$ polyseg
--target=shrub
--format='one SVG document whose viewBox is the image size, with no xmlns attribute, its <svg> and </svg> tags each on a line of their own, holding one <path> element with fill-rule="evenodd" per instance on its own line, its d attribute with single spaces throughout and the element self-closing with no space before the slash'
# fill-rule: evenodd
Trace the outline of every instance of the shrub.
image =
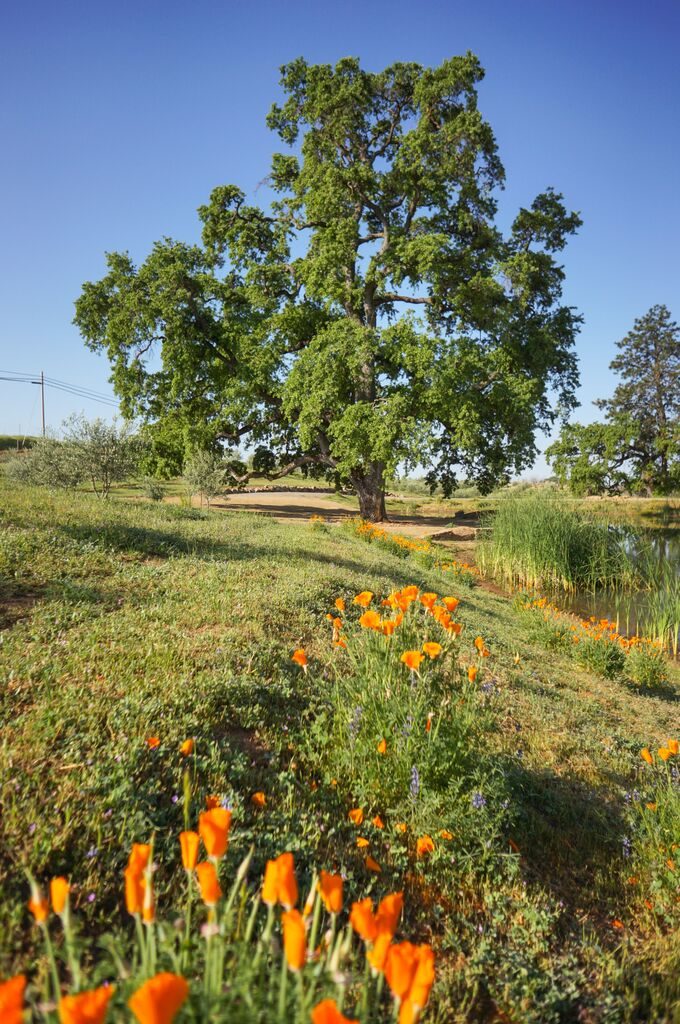
<svg viewBox="0 0 680 1024">
<path fill-rule="evenodd" d="M 626 654 L 623 648 L 615 641 L 608 638 L 595 635 L 582 634 L 579 638 L 575 648 L 575 655 L 578 662 L 604 678 L 613 679 L 622 675 L 626 662 Z"/>
<path fill-rule="evenodd" d="M 145 495 L 152 501 L 157 502 L 162 501 L 165 495 L 165 489 L 162 483 L 156 478 L 150 476 L 144 477 L 143 486 Z"/>
<path fill-rule="evenodd" d="M 186 461 L 183 474 L 183 478 L 191 494 L 197 493 L 200 497 L 202 503 L 203 499 L 210 508 L 210 501 L 224 490 L 226 468 L 220 456 L 212 451 L 199 450 L 193 453 Z"/>
<path fill-rule="evenodd" d="M 648 644 L 643 645 L 637 645 L 631 648 L 626 660 L 626 675 L 634 683 L 643 688 L 653 689 L 667 682 L 668 677 L 666 660 L 660 648 Z"/>
</svg>

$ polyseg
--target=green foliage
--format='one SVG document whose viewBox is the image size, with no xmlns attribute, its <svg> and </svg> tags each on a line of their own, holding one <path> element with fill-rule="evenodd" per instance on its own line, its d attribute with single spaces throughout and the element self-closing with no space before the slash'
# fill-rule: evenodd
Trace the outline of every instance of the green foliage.
<svg viewBox="0 0 680 1024">
<path fill-rule="evenodd" d="M 223 459 L 213 451 L 196 451 L 186 460 L 183 473 L 183 478 L 191 495 L 196 493 L 205 499 L 209 508 L 211 499 L 215 497 L 225 489 L 225 477 L 226 469 Z"/>
<path fill-rule="evenodd" d="M 627 661 L 627 655 L 618 643 L 605 637 L 592 636 L 586 633 L 580 635 L 578 642 L 574 648 L 574 654 L 577 661 L 584 666 L 603 678 L 610 679 L 618 678 L 623 674 Z"/>
<path fill-rule="evenodd" d="M 470 52 L 433 68 L 399 62 L 376 74 L 362 70 L 357 59 L 345 58 L 332 67 L 296 59 L 282 68 L 283 103 L 272 108 L 267 124 L 294 153 L 274 153 L 269 180 L 276 197 L 267 210 L 251 204 L 236 185 L 219 185 L 199 212 L 203 227 L 201 245 L 161 240 L 139 267 L 127 253 L 109 253 L 107 275 L 84 285 L 74 319 L 90 349 L 106 352 L 113 366 L 113 382 L 126 414 L 139 416 L 163 433 L 167 419 L 187 430 L 200 423 L 205 438 L 189 447 L 210 447 L 218 438 L 258 449 L 258 467 L 273 478 L 300 468 L 353 484 L 363 517 L 383 519 L 385 482 L 400 466 L 428 465 L 428 483 L 451 493 L 460 474 L 484 492 L 534 461 L 534 433 L 573 405 L 577 374 L 573 342 L 581 319 L 560 301 L 564 273 L 556 258 L 581 222 L 550 189 L 520 210 L 507 236 L 496 227 L 496 195 L 505 178 L 493 134 L 477 107 L 477 87 L 484 74 L 477 58 Z"/>
<path fill-rule="evenodd" d="M 165 495 L 165 488 L 161 482 L 161 481 L 154 477 L 148 476 L 143 479 L 143 487 L 145 495 L 152 501 L 157 502 L 162 501 Z"/>
<path fill-rule="evenodd" d="M 500 499 L 496 512 L 488 519 L 490 536 L 479 545 L 479 563 L 481 568 L 514 584 L 540 589 L 550 587 L 568 590 L 579 588 L 592 591 L 598 588 L 634 586 L 642 582 L 623 541 L 623 537 L 610 530 L 606 522 L 592 518 L 558 496 L 544 490 L 534 490 Z"/>
<path fill-rule="evenodd" d="M 615 493 L 625 489 L 637 493 L 668 493 L 680 488 L 680 329 L 665 306 L 656 305 L 635 322 L 634 328 L 616 345 L 620 351 L 609 367 L 622 378 L 611 399 L 595 402 L 606 414 L 606 422 L 587 425 L 574 424 L 565 426 L 559 439 L 547 449 L 546 454 L 559 480 L 568 484 L 576 494 Z"/>
<path fill-rule="evenodd" d="M 627 655 L 625 669 L 627 677 L 634 683 L 644 689 L 654 689 L 667 683 L 668 679 L 667 661 L 662 650 L 645 645 L 633 647 Z"/>
</svg>

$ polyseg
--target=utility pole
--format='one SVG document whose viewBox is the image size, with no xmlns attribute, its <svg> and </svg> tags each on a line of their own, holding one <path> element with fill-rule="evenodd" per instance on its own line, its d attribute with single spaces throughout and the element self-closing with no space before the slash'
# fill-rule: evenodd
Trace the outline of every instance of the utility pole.
<svg viewBox="0 0 680 1024">
<path fill-rule="evenodd" d="M 45 416 L 45 392 L 44 375 L 44 371 L 41 371 L 40 379 L 41 393 L 41 407 L 42 429 L 42 433 L 43 439 L 46 435 Z"/>
</svg>

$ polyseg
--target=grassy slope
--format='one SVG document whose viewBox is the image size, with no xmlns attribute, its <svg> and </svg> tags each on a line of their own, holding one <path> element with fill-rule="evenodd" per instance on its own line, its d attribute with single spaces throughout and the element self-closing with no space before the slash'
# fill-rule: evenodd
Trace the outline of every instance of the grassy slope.
<svg viewBox="0 0 680 1024">
<path fill-rule="evenodd" d="M 238 808 L 243 841 L 255 834 L 261 856 L 288 847 L 323 865 L 331 856 L 361 875 L 345 816 L 350 795 L 323 787 L 313 792 L 296 763 L 298 746 L 324 683 L 322 669 L 304 678 L 288 659 L 293 648 L 304 644 L 314 665 L 331 661 L 325 614 L 338 594 L 370 589 L 382 593 L 411 582 L 442 593 L 456 592 L 441 576 L 335 531 L 274 522 L 250 513 L 198 515 L 188 510 L 101 502 L 2 489 L 0 528 L 0 661 L 2 822 L 0 884 L 6 897 L 1 913 L 0 970 L 3 974 L 28 932 L 22 863 L 43 877 L 64 872 L 79 882 L 78 912 L 93 929 L 119 916 L 120 876 L 128 844 L 155 829 L 170 850 L 182 825 L 180 764 L 175 748 L 187 735 L 197 736 L 202 790 L 231 794 Z M 482 631 L 490 648 L 497 727 L 487 741 L 504 762 L 513 793 L 513 830 L 521 851 L 521 876 L 537 900 L 562 901 L 562 909 L 549 925 L 525 912 L 519 925 L 489 899 L 488 920 L 458 959 L 441 998 L 440 1019 L 491 1012 L 483 997 L 472 998 L 474 984 L 493 990 L 495 1002 L 531 1020 L 571 1019 L 575 1003 L 611 1007 L 611 1016 L 584 1016 L 582 1020 L 624 1019 L 622 1007 L 656 999 L 656 1007 L 672 998 L 672 983 L 653 980 L 669 950 L 663 922 L 632 929 L 623 940 L 610 921 L 634 913 L 620 855 L 624 808 L 622 793 L 636 782 L 639 748 L 678 733 L 674 693 L 646 697 L 588 674 L 531 639 L 531 622 L 503 598 L 478 589 L 462 593 L 461 620 L 470 634 Z M 461 947 L 468 897 L 451 891 L 441 903 L 458 930 L 430 904 L 424 916 L 438 915 L 450 964 Z M 257 816 L 247 798 L 257 788 L 272 794 L 267 812 Z M 502 971 L 489 946 L 494 929 L 507 948 Z M 144 744 L 147 736 L 160 735 L 163 744 L 152 756 Z"/>
</svg>

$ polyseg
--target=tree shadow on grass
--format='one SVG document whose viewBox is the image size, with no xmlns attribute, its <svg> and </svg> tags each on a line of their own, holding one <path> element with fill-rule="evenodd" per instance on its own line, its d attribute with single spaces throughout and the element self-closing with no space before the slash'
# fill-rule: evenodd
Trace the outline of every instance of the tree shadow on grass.
<svg viewBox="0 0 680 1024">
<path fill-rule="evenodd" d="M 529 771 L 513 763 L 508 769 L 506 777 L 514 798 L 515 817 L 513 838 L 519 847 L 526 877 L 550 892 L 572 914 L 601 910 L 614 893 L 622 855 L 622 841 L 627 829 L 622 806 L 617 806 L 603 791 L 571 777 L 556 775 L 552 772 Z"/>
</svg>

